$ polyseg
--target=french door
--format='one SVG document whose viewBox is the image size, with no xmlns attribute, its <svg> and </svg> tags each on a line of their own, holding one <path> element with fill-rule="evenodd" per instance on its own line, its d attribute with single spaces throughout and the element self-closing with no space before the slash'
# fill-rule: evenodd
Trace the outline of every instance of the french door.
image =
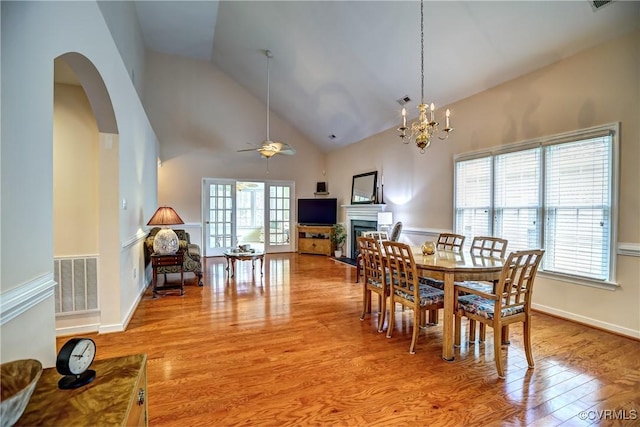
<svg viewBox="0 0 640 427">
<path fill-rule="evenodd" d="M 235 180 L 227 180 L 205 179 L 203 183 L 203 202 L 204 234 L 203 243 L 205 256 L 221 256 L 225 250 L 235 247 L 237 239 L 236 236 L 236 217 L 235 213 L 236 197 L 236 184 Z"/>
<path fill-rule="evenodd" d="M 293 199 L 294 187 L 292 182 L 265 182 L 265 189 L 266 194 L 265 201 L 268 206 L 265 207 L 265 250 L 267 253 L 286 252 L 292 252 L 294 236 L 293 218 L 295 218 L 295 212 L 293 208 Z"/>
<path fill-rule="evenodd" d="M 237 217 L 237 181 L 221 179 L 203 179 L 203 244 L 205 256 L 221 256 L 225 250 L 238 246 Z M 294 183 L 290 181 L 265 181 L 264 186 L 264 206 L 259 210 L 264 216 L 263 226 L 264 246 L 265 252 L 269 253 L 293 251 L 294 228 L 293 223 L 295 217 L 294 202 Z"/>
</svg>

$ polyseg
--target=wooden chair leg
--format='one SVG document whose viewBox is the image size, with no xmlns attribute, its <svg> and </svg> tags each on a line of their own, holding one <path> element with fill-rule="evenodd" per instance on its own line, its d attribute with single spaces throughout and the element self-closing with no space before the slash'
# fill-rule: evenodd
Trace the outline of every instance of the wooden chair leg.
<svg viewBox="0 0 640 427">
<path fill-rule="evenodd" d="M 393 329 L 394 328 L 395 314 L 395 300 L 394 302 L 391 296 L 390 303 L 390 313 L 388 321 L 386 338 L 391 338 Z"/>
<path fill-rule="evenodd" d="M 454 346 L 455 346 L 459 347 L 461 342 L 461 324 L 462 316 L 456 312 L 455 316 L 454 337 Z"/>
<path fill-rule="evenodd" d="M 504 368 L 502 358 L 501 348 L 502 338 L 502 327 L 497 324 L 494 328 L 494 356 L 497 372 L 499 378 L 504 379 L 505 377 L 504 372 Z"/>
<path fill-rule="evenodd" d="M 362 321 L 364 320 L 367 313 L 370 313 L 371 307 L 371 291 L 366 288 L 366 286 L 363 286 L 363 310 L 360 319 Z"/>
<path fill-rule="evenodd" d="M 529 368 L 534 368 L 534 363 L 531 346 L 531 328 L 530 317 L 523 322 L 523 330 L 525 351 L 528 364 Z"/>
<path fill-rule="evenodd" d="M 378 298 L 379 315 L 378 316 L 378 332 L 383 332 L 384 323 L 386 311 L 386 297 L 379 295 Z"/>
<path fill-rule="evenodd" d="M 484 342 L 486 337 L 486 326 L 484 323 L 480 323 L 479 328 L 479 342 Z"/>
<path fill-rule="evenodd" d="M 468 340 L 470 343 L 476 341 L 476 321 L 472 319 L 469 319 L 469 333 Z"/>
<path fill-rule="evenodd" d="M 414 309 L 413 329 L 411 345 L 410 346 L 410 354 L 415 354 L 415 349 L 418 336 L 420 331 L 419 324 L 420 319 L 422 310 L 416 309 Z"/>
<path fill-rule="evenodd" d="M 430 310 L 429 313 L 429 323 L 433 325 L 437 325 L 439 320 L 438 317 L 438 311 L 437 309 L 435 310 Z"/>
<path fill-rule="evenodd" d="M 510 344 L 509 335 L 509 326 L 507 325 L 502 327 L 502 344 L 504 345 L 508 345 Z"/>
</svg>

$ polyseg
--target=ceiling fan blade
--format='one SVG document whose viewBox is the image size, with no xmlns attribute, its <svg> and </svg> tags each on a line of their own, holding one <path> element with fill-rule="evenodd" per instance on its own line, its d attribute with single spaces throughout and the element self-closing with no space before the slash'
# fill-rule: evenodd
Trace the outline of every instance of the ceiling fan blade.
<svg viewBox="0 0 640 427">
<path fill-rule="evenodd" d="M 278 150 L 278 154 L 289 155 L 294 155 L 296 152 L 296 150 L 289 146 L 284 148 L 279 151 Z"/>
<path fill-rule="evenodd" d="M 237 150 L 237 152 L 245 152 L 254 151 L 258 151 L 262 148 L 249 148 L 251 149 L 247 149 Z"/>
</svg>

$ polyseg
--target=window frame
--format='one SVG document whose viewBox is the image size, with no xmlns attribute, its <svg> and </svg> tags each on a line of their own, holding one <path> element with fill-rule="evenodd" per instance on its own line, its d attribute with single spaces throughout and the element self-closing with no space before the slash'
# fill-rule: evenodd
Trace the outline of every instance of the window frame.
<svg viewBox="0 0 640 427">
<path fill-rule="evenodd" d="M 610 226 L 608 243 L 609 247 L 608 277 L 603 280 L 585 276 L 545 270 L 540 266 L 539 275 L 561 281 L 612 290 L 618 287 L 616 280 L 617 266 L 617 259 L 619 183 L 620 170 L 619 153 L 619 136 L 620 122 L 607 124 L 518 142 L 488 149 L 458 154 L 454 156 L 453 168 L 454 172 L 453 218 L 454 230 L 459 233 L 464 231 L 457 230 L 457 163 L 486 157 L 490 157 L 491 177 L 490 190 L 491 198 L 489 212 L 489 234 L 494 235 L 496 210 L 495 201 L 495 160 L 497 155 L 528 150 L 534 148 L 540 150 L 541 163 L 538 180 L 540 201 L 537 210 L 537 219 L 540 223 L 537 233 L 537 239 L 540 247 L 544 248 L 546 229 L 545 219 L 547 212 L 545 188 L 546 180 L 546 147 L 604 136 L 610 136 L 611 140 L 609 164 L 609 172 Z"/>
</svg>

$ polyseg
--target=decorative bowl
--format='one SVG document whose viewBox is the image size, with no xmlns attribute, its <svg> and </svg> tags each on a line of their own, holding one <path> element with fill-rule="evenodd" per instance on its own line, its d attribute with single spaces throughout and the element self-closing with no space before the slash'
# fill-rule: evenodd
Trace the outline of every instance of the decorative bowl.
<svg viewBox="0 0 640 427">
<path fill-rule="evenodd" d="M 432 241 L 427 241 L 422 244 L 421 248 L 423 255 L 430 255 L 434 254 L 436 250 L 436 246 L 434 242 Z"/>
<path fill-rule="evenodd" d="M 28 403 L 42 372 L 42 365 L 38 360 L 32 359 L 23 359 L 0 364 L 1 375 L 0 400 L 0 427 L 9 427 L 14 425 L 22 415 Z"/>
</svg>

